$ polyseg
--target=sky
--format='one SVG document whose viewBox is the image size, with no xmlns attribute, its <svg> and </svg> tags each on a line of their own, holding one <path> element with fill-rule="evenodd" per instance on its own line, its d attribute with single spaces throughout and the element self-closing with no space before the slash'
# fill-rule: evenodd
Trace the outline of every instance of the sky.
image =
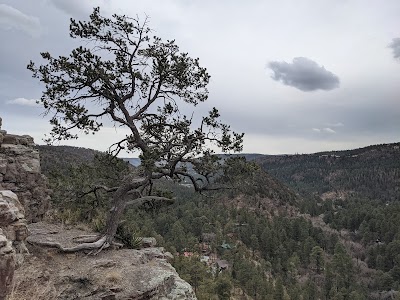
<svg viewBox="0 0 400 300">
<path fill-rule="evenodd" d="M 44 89 L 25 67 L 31 60 L 40 63 L 40 52 L 47 51 L 55 56 L 68 54 L 79 43 L 69 37 L 69 19 L 86 20 L 94 6 L 100 6 L 102 15 L 123 14 L 143 18 L 147 15 L 154 33 L 165 40 L 174 39 L 182 51 L 199 58 L 201 65 L 207 68 L 211 76 L 208 101 L 198 106 L 196 113 L 203 113 L 214 106 L 218 108 L 224 121 L 236 131 L 245 133 L 243 151 L 249 153 L 278 154 L 309 153 L 330 150 L 343 150 L 383 143 L 400 142 L 400 0 L 301 0 L 251 0 L 247 1 L 229 0 L 141 0 L 0 0 L 0 116 L 3 120 L 3 129 L 10 133 L 32 135 L 38 144 L 43 144 L 43 137 L 50 131 L 49 116 L 43 115 L 43 108 L 35 103 Z M 79 139 L 64 144 L 91 148 L 104 151 L 115 141 L 127 133 L 122 129 L 109 126 L 94 136 L 81 135 Z"/>
</svg>

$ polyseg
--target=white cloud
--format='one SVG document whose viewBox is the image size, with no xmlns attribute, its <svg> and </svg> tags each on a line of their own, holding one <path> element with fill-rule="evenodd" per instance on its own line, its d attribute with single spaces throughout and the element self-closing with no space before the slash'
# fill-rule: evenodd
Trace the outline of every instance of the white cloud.
<svg viewBox="0 0 400 300">
<path fill-rule="evenodd" d="M 313 131 L 316 132 L 320 133 L 321 131 L 321 129 L 316 128 L 312 128 Z"/>
<path fill-rule="evenodd" d="M 7 101 L 7 104 L 17 105 L 26 106 L 30 106 L 32 107 L 39 106 L 39 104 L 37 104 L 37 100 L 35 99 L 18 98 L 11 100 Z"/>
<path fill-rule="evenodd" d="M 330 127 L 344 127 L 344 124 L 340 122 L 336 123 L 327 123 L 326 125 Z"/>
<path fill-rule="evenodd" d="M 15 29 L 20 30 L 26 33 L 35 38 L 39 38 L 42 32 L 42 28 L 39 19 L 35 17 L 27 15 L 11 6 L 6 4 L 0 4 L 0 27 L 7 30 L 11 29 Z"/>
<path fill-rule="evenodd" d="M 336 133 L 336 131 L 328 127 L 321 129 L 325 132 L 330 133 Z"/>
</svg>

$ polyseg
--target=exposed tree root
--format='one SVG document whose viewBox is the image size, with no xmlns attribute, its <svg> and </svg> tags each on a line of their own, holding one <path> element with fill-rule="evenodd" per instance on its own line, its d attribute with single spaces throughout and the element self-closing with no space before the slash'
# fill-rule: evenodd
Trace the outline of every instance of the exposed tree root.
<svg viewBox="0 0 400 300">
<path fill-rule="evenodd" d="M 90 250 L 92 251 L 88 254 L 97 254 L 103 250 L 109 247 L 113 244 L 113 242 L 109 243 L 110 238 L 106 235 L 103 236 L 99 238 L 97 235 L 97 240 L 93 242 L 85 242 L 73 247 L 65 247 L 61 245 L 61 244 L 57 242 L 47 241 L 29 241 L 29 242 L 40 246 L 44 246 L 53 247 L 59 249 L 60 251 L 68 253 L 81 251 L 86 250 Z"/>
<path fill-rule="evenodd" d="M 73 241 L 76 243 L 92 243 L 98 241 L 100 239 L 100 235 L 98 234 L 94 234 L 96 235 L 81 235 L 73 238 Z"/>
</svg>

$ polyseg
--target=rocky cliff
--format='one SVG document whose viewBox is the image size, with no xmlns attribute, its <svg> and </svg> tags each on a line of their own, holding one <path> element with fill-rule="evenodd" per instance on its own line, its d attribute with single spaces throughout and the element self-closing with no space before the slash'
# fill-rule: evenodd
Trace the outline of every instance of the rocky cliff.
<svg viewBox="0 0 400 300">
<path fill-rule="evenodd" d="M 89 234 L 88 232 L 75 228 L 68 229 L 57 225 L 38 222 L 29 225 L 30 235 L 27 240 L 30 245 L 32 256 L 26 258 L 23 268 L 18 269 L 15 273 L 15 290 L 14 295 L 15 299 L 82 299 L 91 300 L 98 299 L 105 300 L 122 299 L 143 300 L 148 299 L 195 300 L 196 298 L 191 286 L 186 282 L 182 280 L 168 261 L 173 256 L 162 248 L 152 247 L 136 250 L 131 249 L 105 250 L 96 255 L 88 255 L 81 253 L 64 254 L 53 248 L 38 246 L 44 243 L 53 242 L 59 243 L 68 248 L 73 245 L 75 237 Z"/>
<path fill-rule="evenodd" d="M 190 285 L 182 280 L 168 261 L 173 256 L 161 248 L 154 247 L 154 239 L 148 239 L 149 248 L 139 250 L 125 249 L 101 251 L 99 255 L 89 256 L 84 253 L 65 254 L 55 249 L 39 245 L 54 242 L 69 246 L 74 243 L 74 237 L 89 233 L 76 229 L 67 229 L 61 226 L 41 222 L 49 206 L 50 194 L 45 176 L 41 174 L 39 154 L 31 137 L 12 135 L 1 129 L 2 121 L 0 117 L 0 300 L 49 299 L 99 299 L 103 300 L 124 299 L 142 300 L 147 299 L 197 299 Z M 29 248 L 25 247 L 28 240 Z"/>
<path fill-rule="evenodd" d="M 0 117 L 0 190 L 10 190 L 17 194 L 19 200 L 25 209 L 25 217 L 28 222 L 36 222 L 42 219 L 49 205 L 50 193 L 45 176 L 41 174 L 40 165 L 39 153 L 36 148 L 32 137 L 25 135 L 21 136 L 9 134 L 4 130 L 1 130 L 2 120 Z"/>
</svg>

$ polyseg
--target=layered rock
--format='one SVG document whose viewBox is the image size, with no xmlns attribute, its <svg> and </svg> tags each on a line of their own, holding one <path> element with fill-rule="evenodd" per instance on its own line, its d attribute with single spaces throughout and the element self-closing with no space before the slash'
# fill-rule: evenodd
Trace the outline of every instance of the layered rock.
<svg viewBox="0 0 400 300">
<path fill-rule="evenodd" d="M 41 220 L 48 208 L 50 191 L 48 188 L 46 177 L 40 173 L 40 164 L 39 153 L 36 148 L 32 137 L 25 135 L 21 136 L 17 135 L 9 134 L 4 130 L 1 130 L 2 121 L 0 117 L 0 190 L 10 190 L 18 195 L 19 200 L 25 209 L 26 214 L 25 217 L 28 222 L 36 222 Z"/>
<path fill-rule="evenodd" d="M 28 252 L 25 245 L 25 241 L 28 235 L 27 222 L 25 218 L 24 208 L 19 201 L 17 195 L 11 191 L 7 190 L 0 190 L 0 226 L 2 230 L 3 234 L 8 240 L 12 242 L 12 245 L 16 251 L 17 254 L 23 254 Z"/>
<path fill-rule="evenodd" d="M 28 233 L 26 222 L 24 218 L 24 210 L 15 193 L 11 191 L 4 190 L 0 192 L 0 271 L 0 300 L 6 299 L 11 290 L 13 279 L 15 269 L 21 265 L 23 261 L 23 255 L 28 252 L 25 243 Z"/>
</svg>

